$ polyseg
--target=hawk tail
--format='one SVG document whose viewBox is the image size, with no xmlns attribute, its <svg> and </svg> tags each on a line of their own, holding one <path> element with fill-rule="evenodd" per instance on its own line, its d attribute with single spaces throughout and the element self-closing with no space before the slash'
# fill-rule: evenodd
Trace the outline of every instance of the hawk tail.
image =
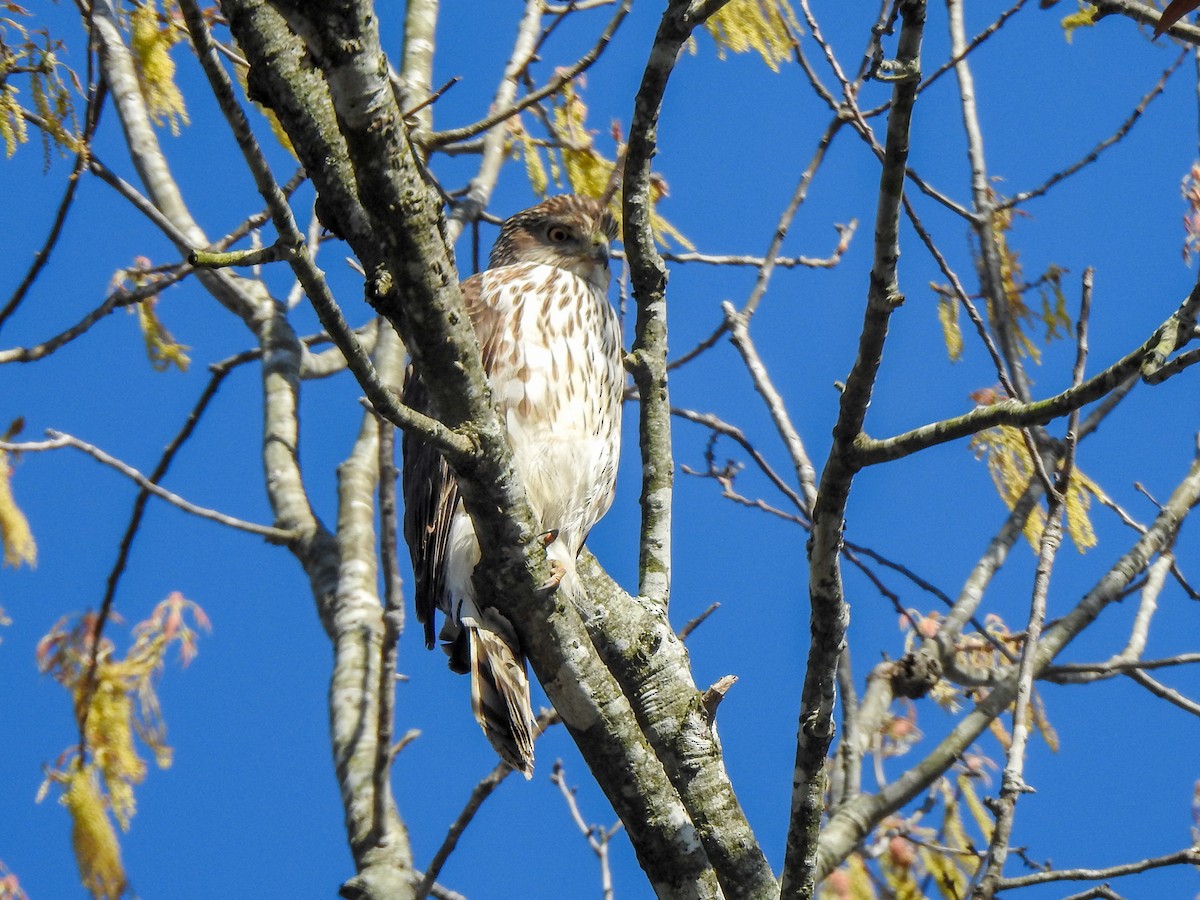
<svg viewBox="0 0 1200 900">
<path fill-rule="evenodd" d="M 508 638 L 498 631 L 465 621 L 469 641 L 472 709 L 477 720 L 489 741 L 504 761 L 523 774 L 527 780 L 532 778 L 534 726 L 529 687 L 524 660 Z"/>
</svg>

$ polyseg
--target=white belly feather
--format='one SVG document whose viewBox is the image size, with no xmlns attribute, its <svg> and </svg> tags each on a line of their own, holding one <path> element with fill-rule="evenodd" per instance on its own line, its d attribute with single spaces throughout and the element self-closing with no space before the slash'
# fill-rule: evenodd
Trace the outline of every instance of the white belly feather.
<svg viewBox="0 0 1200 900">
<path fill-rule="evenodd" d="M 603 290 L 565 270 L 543 265 L 529 265 L 525 281 L 545 284 L 534 295 L 520 294 L 511 280 L 492 279 L 484 272 L 483 296 L 488 304 L 511 323 L 497 348 L 489 378 L 495 400 L 506 421 L 515 468 L 524 484 L 537 527 L 559 533 L 546 551 L 562 564 L 568 578 L 573 578 L 575 559 L 589 531 L 611 505 L 615 483 L 624 379 L 619 321 Z M 471 575 L 480 555 L 472 523 L 460 503 L 452 524 L 446 563 L 446 584 L 453 608 L 445 611 L 455 620 L 477 618 Z"/>
</svg>

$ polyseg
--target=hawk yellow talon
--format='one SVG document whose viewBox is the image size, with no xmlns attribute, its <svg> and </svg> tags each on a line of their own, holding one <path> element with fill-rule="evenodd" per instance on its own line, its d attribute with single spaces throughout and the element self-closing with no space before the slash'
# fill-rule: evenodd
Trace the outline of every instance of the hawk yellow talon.
<svg viewBox="0 0 1200 900">
<path fill-rule="evenodd" d="M 550 577 L 543 584 L 538 587 L 540 591 L 550 592 L 558 588 L 565 574 L 565 569 L 562 563 L 557 560 L 549 560 L 548 564 L 550 571 Z"/>
</svg>

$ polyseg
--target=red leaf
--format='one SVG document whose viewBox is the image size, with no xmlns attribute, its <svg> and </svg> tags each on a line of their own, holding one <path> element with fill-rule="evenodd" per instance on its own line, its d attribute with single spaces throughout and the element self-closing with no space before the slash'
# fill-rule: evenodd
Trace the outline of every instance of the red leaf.
<svg viewBox="0 0 1200 900">
<path fill-rule="evenodd" d="M 1184 16 L 1200 7 L 1200 0 L 1174 0 L 1164 9 L 1154 30 L 1154 38 L 1159 37 Z"/>
</svg>

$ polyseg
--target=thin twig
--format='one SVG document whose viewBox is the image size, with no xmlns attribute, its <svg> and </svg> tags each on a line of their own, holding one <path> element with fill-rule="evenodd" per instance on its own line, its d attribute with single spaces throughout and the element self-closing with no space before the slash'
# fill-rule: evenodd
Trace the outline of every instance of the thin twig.
<svg viewBox="0 0 1200 900">
<path fill-rule="evenodd" d="M 91 85 L 89 89 L 85 127 L 80 139 L 81 146 L 77 153 L 63 196 L 59 204 L 49 232 L 22 280 L 0 311 L 0 329 L 16 310 L 49 261 L 60 236 L 75 197 L 83 172 L 86 168 L 91 152 L 91 143 L 103 104 L 106 88 L 103 82 Z M 91 65 L 91 55 L 89 50 L 89 69 Z"/>
<path fill-rule="evenodd" d="M 449 827 L 447 834 L 427 867 L 423 878 L 414 893 L 414 900 L 424 900 L 428 895 L 444 864 L 456 847 L 464 831 L 474 818 L 483 803 L 508 776 L 514 770 L 508 763 L 501 761 L 474 786 L 466 804 Z M 554 711 L 543 711 L 537 716 L 534 740 L 538 738 L 551 726 L 561 721 Z"/>
<path fill-rule="evenodd" d="M 774 386 L 749 334 L 747 313 L 736 311 L 730 303 L 726 302 L 722 306 L 731 339 L 742 358 L 753 381 L 756 391 L 762 396 L 777 430 L 787 449 L 805 501 L 803 510 L 810 515 L 816 500 L 817 490 L 815 469 L 784 402 Z"/>
<path fill-rule="evenodd" d="M 1149 691 L 1156 696 L 1173 704 L 1193 715 L 1200 716 L 1200 704 L 1188 698 L 1179 692 L 1164 685 L 1138 668 L 1122 673 Z"/>
<path fill-rule="evenodd" d="M 788 263 L 777 255 L 794 218 L 807 196 L 810 185 L 834 138 L 846 120 L 836 114 L 822 135 L 808 165 L 802 174 L 787 205 L 778 219 L 767 250 L 762 258 L 729 256 L 701 258 L 695 260 L 717 264 L 746 264 L 740 260 L 752 260 L 759 272 L 749 296 L 741 311 L 747 318 L 753 315 L 765 293 L 774 268 Z M 668 363 L 668 372 L 691 361 L 713 346 L 729 328 L 728 318 L 723 316 L 721 322 L 712 334 L 682 356 Z M 837 226 L 841 240 L 828 260 L 830 266 L 837 264 L 847 248 L 857 226 L 857 220 L 852 220 L 849 225 Z M 663 255 L 666 260 L 690 261 L 699 255 Z"/>
<path fill-rule="evenodd" d="M 1062 881 L 1104 880 L 1147 871 L 1151 869 L 1177 865 L 1193 865 L 1200 864 L 1200 848 L 1192 847 L 1175 853 L 1100 869 L 1088 869 L 1082 868 L 1053 870 L 999 880 L 997 890 L 1006 891 L 1029 886 Z"/>
<path fill-rule="evenodd" d="M 165 272 L 142 286 L 131 290 L 119 288 L 111 292 L 100 305 L 85 315 L 80 321 L 56 335 L 32 346 L 12 348 L 0 352 L 0 364 L 33 362 L 48 356 L 86 333 L 97 323 L 116 310 L 133 305 L 156 295 L 192 274 L 195 269 L 186 263 L 180 263 L 172 267 L 174 271 Z"/>
<path fill-rule="evenodd" d="M 558 92 L 565 85 L 592 66 L 605 50 L 630 8 L 632 0 L 623 0 L 592 48 L 572 65 L 560 70 L 542 87 L 491 113 L 483 119 L 470 125 L 432 134 L 422 142 L 426 147 L 434 148 L 459 141 L 487 131 L 496 125 L 506 121 L 525 109 Z"/>
<path fill-rule="evenodd" d="M 1012 208 L 1045 194 L 1054 186 L 1097 160 L 1103 152 L 1120 141 L 1132 128 L 1143 115 L 1151 102 L 1164 91 L 1167 81 L 1189 54 L 1189 50 L 1185 48 L 1179 55 L 1162 73 L 1159 79 L 1149 92 L 1143 96 L 1130 115 L 1113 134 L 1098 143 L 1086 156 L 1048 178 L 1044 183 L 1035 188 L 1020 192 L 996 205 L 996 212 Z"/>
<path fill-rule="evenodd" d="M 1148 670 L 1200 663 L 1200 653 L 1194 652 L 1180 654 L 1176 656 L 1152 660 L 1114 659 L 1096 663 L 1069 663 L 1047 668 L 1042 675 L 1044 680 L 1059 681 L 1069 681 L 1074 674 L 1096 674 L 1104 678 L 1109 678 L 1133 669 Z"/>
<path fill-rule="evenodd" d="M 387 805 L 390 798 L 387 776 L 391 763 L 403 745 L 392 746 L 395 712 L 395 676 L 398 666 L 399 638 L 403 631 L 405 618 L 402 583 L 397 556 L 398 537 L 396 483 L 398 475 L 395 463 L 394 427 L 380 416 L 377 420 L 378 436 L 378 484 L 380 561 L 383 586 L 383 638 L 380 669 L 378 730 L 374 779 L 375 829 L 379 839 L 385 835 L 387 827 Z"/>
<path fill-rule="evenodd" d="M 46 441 L 17 443 L 0 441 L 0 450 L 8 452 L 40 452 L 70 447 L 81 451 L 129 478 L 145 490 L 184 511 L 216 523 L 262 537 L 273 543 L 286 544 L 294 538 L 292 532 L 239 519 L 214 510 L 196 505 L 154 483 L 139 471 L 95 446 L 72 436 L 48 429 Z"/>
<path fill-rule="evenodd" d="M 765 458 L 749 440 L 742 430 L 710 413 L 702 413 L 689 409 L 678 407 L 671 407 L 671 415 L 708 427 L 713 432 L 732 439 L 744 449 L 766 477 L 805 517 L 800 521 L 807 521 L 809 507 L 806 502 L 770 465 Z"/>
<path fill-rule="evenodd" d="M 773 265 L 778 268 L 790 269 L 799 267 L 818 268 L 832 268 L 839 264 L 857 227 L 857 220 L 853 220 L 847 225 L 835 225 L 839 235 L 839 240 L 837 245 L 829 256 L 821 258 L 803 256 L 791 257 L 777 256 L 773 258 Z M 683 263 L 697 263 L 718 266 L 749 267 L 762 269 L 768 261 L 765 257 L 731 254 L 707 254 L 696 252 L 679 253 L 663 252 L 662 257 L 666 262 Z M 623 254 L 616 252 L 613 257 L 620 258 Z"/>
<path fill-rule="evenodd" d="M 713 602 L 700 614 L 687 622 L 677 633 L 680 641 L 686 641 L 689 636 L 722 605 L 718 602 Z"/>
<path fill-rule="evenodd" d="M 84 696 L 90 698 L 97 686 L 100 640 L 110 616 L 118 584 L 125 570 L 135 537 L 140 528 L 151 491 L 143 486 L 136 497 L 130 519 L 118 547 L 118 553 L 107 579 L 105 591 L 92 630 L 92 649 L 84 682 Z M 191 436 L 220 386 L 233 367 L 214 368 L 211 378 L 182 427 L 164 451 L 148 480 L 154 484 L 161 482 L 178 452 Z M 87 750 L 86 727 L 91 705 L 90 701 L 80 704 L 79 742 L 81 757 Z"/>
<path fill-rule="evenodd" d="M 608 846 L 610 839 L 622 828 L 620 820 L 609 829 L 596 825 L 588 825 L 582 815 L 573 790 L 567 784 L 561 760 L 556 760 L 550 779 L 559 789 L 567 805 L 572 819 L 588 843 L 599 862 L 601 870 L 602 895 L 605 900 L 613 900 L 613 888 L 608 855 Z"/>
</svg>

